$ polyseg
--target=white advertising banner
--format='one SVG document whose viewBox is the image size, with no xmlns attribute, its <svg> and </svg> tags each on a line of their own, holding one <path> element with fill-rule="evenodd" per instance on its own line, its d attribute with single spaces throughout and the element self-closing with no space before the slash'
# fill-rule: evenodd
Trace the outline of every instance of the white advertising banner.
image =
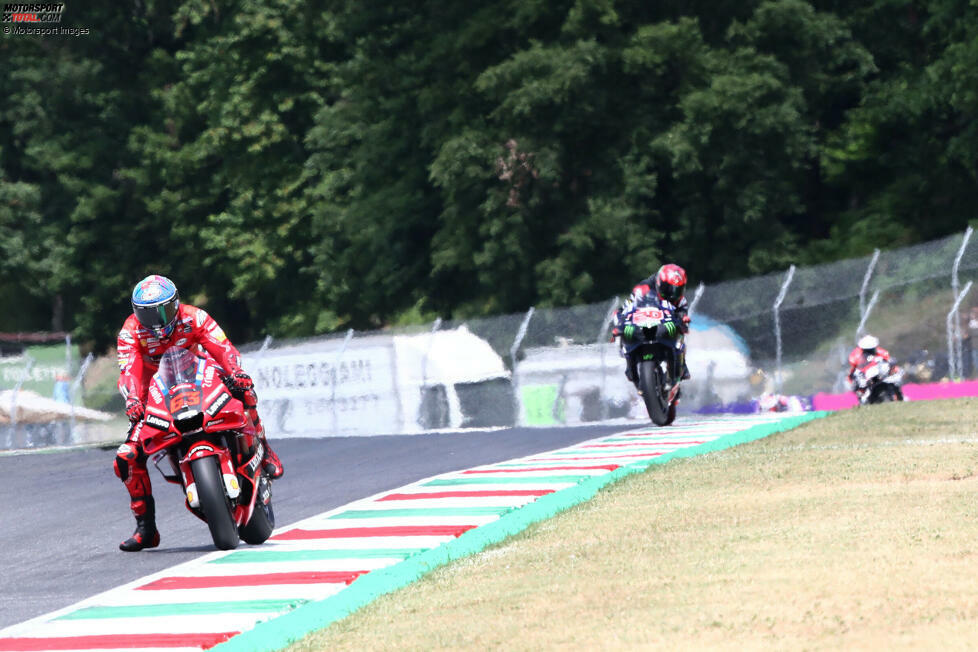
<svg viewBox="0 0 978 652">
<path fill-rule="evenodd" d="M 340 435 L 372 435 L 398 432 L 401 428 L 401 412 L 395 379 L 394 350 L 390 338 L 372 338 L 372 342 L 353 342 L 345 349 L 341 340 L 322 342 L 311 345 L 261 351 L 245 356 L 244 367 L 254 380 L 259 399 L 259 411 L 270 436 L 301 436 L 320 437 Z"/>
</svg>

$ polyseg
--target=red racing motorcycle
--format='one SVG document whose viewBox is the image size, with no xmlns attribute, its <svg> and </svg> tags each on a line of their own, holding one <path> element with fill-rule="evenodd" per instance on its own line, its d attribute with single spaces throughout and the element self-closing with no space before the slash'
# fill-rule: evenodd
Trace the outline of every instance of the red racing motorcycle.
<svg viewBox="0 0 978 652">
<path fill-rule="evenodd" d="M 141 440 L 144 450 L 167 481 L 183 486 L 188 510 L 207 524 L 217 549 L 228 550 L 237 547 L 239 539 L 251 544 L 262 544 L 274 530 L 274 514 L 271 501 L 271 483 L 260 465 L 265 450 L 240 400 L 234 397 L 222 380 L 221 367 L 213 360 L 197 356 L 187 349 L 172 347 L 163 354 L 159 368 L 151 381 Z"/>
<path fill-rule="evenodd" d="M 904 378 L 904 373 L 901 367 L 894 364 L 887 358 L 878 356 L 869 356 L 855 372 L 853 376 L 854 389 L 861 405 L 882 403 L 890 401 L 904 401 L 901 388 Z"/>
</svg>

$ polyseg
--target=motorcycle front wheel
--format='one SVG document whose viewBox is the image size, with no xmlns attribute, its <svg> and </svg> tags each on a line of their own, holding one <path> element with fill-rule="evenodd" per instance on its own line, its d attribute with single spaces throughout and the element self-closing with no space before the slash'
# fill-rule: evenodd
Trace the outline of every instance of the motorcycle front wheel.
<svg viewBox="0 0 978 652">
<path fill-rule="evenodd" d="M 659 426 L 665 426 L 671 422 L 669 405 L 663 391 L 663 373 L 659 364 L 652 360 L 646 360 L 639 363 L 638 367 L 639 377 L 639 385 L 649 416 L 653 423 Z"/>
<path fill-rule="evenodd" d="M 218 549 L 227 550 L 236 548 L 239 542 L 239 534 L 233 518 L 232 507 L 226 495 L 218 458 L 214 455 L 192 460 L 191 467 L 199 496 L 200 505 L 215 545 Z"/>
</svg>

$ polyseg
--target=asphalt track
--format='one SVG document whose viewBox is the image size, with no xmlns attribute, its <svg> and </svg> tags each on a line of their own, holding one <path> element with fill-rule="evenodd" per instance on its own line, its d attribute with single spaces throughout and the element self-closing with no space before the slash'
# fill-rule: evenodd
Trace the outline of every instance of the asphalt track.
<svg viewBox="0 0 978 652">
<path fill-rule="evenodd" d="M 0 629 L 77 602 L 82 599 L 215 550 L 205 524 L 185 510 L 182 492 L 151 469 L 162 541 L 160 548 L 133 553 L 119 552 L 117 544 L 131 533 L 134 525 L 124 488 L 111 470 L 116 447 L 0 455 Z M 286 467 L 286 476 L 273 487 L 277 526 L 286 525 L 368 496 L 438 474 L 560 448 L 622 430 L 620 425 L 543 429 L 518 428 L 505 430 L 421 435 L 271 440 Z"/>
</svg>

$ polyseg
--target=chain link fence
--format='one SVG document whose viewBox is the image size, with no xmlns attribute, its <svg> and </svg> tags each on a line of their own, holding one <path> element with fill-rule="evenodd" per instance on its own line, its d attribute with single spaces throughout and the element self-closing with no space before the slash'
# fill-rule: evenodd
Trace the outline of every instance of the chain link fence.
<svg viewBox="0 0 978 652">
<path fill-rule="evenodd" d="M 446 429 L 573 425 L 618 419 L 646 420 L 644 407 L 624 375 L 624 361 L 610 335 L 610 319 L 622 296 L 596 303 L 563 308 L 534 307 L 524 313 L 472 319 L 437 320 L 429 324 L 288 340 L 266 339 L 241 346 L 246 370 L 255 378 L 263 419 L 270 436 L 346 436 L 432 432 Z M 978 349 L 971 345 L 978 332 L 978 292 L 970 289 L 978 274 L 978 246 L 969 230 L 940 240 L 823 265 L 798 267 L 754 278 L 711 284 L 693 284 L 689 289 L 693 322 L 687 341 L 691 380 L 685 383 L 680 412 L 747 410 L 765 393 L 810 396 L 817 392 L 844 392 L 848 354 L 861 334 L 872 333 L 907 370 L 911 383 L 963 379 L 978 376 Z M 67 338 L 56 361 L 52 346 L 0 357 L 0 448 L 19 448 L 121 439 L 126 427 L 115 385 L 118 371 L 113 358 L 82 358 Z"/>
<path fill-rule="evenodd" d="M 119 439 L 119 432 L 125 432 L 125 419 L 119 416 L 121 401 L 115 388 L 116 367 L 114 361 L 107 358 L 97 364 L 92 354 L 82 357 L 67 335 L 63 341 L 37 334 L 25 335 L 6 335 L 0 338 L 0 392 L 0 450 L 46 447 Z M 91 374 L 95 367 L 106 367 L 106 362 L 111 362 L 109 373 Z M 104 387 L 100 387 L 90 382 L 97 374 L 105 377 Z"/>
</svg>

